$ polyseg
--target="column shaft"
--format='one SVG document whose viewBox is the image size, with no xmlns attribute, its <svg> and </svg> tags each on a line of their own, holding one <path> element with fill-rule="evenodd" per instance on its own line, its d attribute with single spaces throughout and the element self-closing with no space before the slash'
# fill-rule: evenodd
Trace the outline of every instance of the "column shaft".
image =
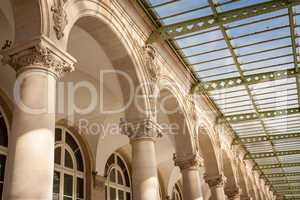
<svg viewBox="0 0 300 200">
<path fill-rule="evenodd" d="M 4 192 L 3 197 L 7 200 L 52 200 L 54 165 L 54 148 L 55 112 L 56 90 L 56 79 L 65 72 L 73 71 L 73 64 L 75 60 L 65 53 L 61 51 L 45 38 L 38 38 L 30 45 L 17 47 L 3 52 L 4 61 L 11 65 L 17 72 L 17 78 L 14 91 L 15 104 L 14 109 L 12 126 L 9 141 L 8 158 L 6 166 Z"/>
<path fill-rule="evenodd" d="M 210 188 L 211 194 L 211 200 L 223 200 L 225 199 L 224 186 L 226 179 L 223 174 L 218 176 L 212 177 L 205 177 L 205 179 Z"/>
<path fill-rule="evenodd" d="M 157 167 L 155 151 L 155 146 L 154 142 L 150 139 L 146 140 L 140 139 L 132 141 L 132 166 L 133 200 L 155 200 L 159 199 L 159 187 L 157 175 Z"/>
<path fill-rule="evenodd" d="M 4 199 L 15 200 L 52 200 L 54 161 L 54 141 L 55 115 L 52 109 L 52 113 L 48 113 L 48 108 L 55 108 L 56 89 L 56 82 L 55 77 L 44 72 L 32 70 L 21 73 L 26 76 L 20 84 L 20 89 L 19 93 L 21 102 L 17 102 L 14 109 L 13 120 L 9 143 L 9 153 L 6 169 L 6 175 Z M 37 114 L 30 109 L 46 109 L 44 112 Z M 26 106 L 28 110 L 21 109 L 21 103 Z"/>
<path fill-rule="evenodd" d="M 129 136 L 131 142 L 132 148 L 132 180 L 133 200 L 160 200 L 159 189 L 159 185 L 157 171 L 157 166 L 155 146 L 155 142 L 156 138 L 161 137 L 161 133 L 160 128 L 158 124 L 149 119 L 138 120 L 140 121 L 128 122 L 122 122 L 120 126 L 123 133 Z"/>
<path fill-rule="evenodd" d="M 184 199 L 195 200 L 199 200 L 203 198 L 203 196 L 201 188 L 202 187 L 199 167 L 202 163 L 202 159 L 196 154 L 191 154 L 193 155 L 188 155 L 183 158 L 177 158 L 175 155 L 174 159 L 176 167 L 178 165 L 181 170 L 181 172 L 183 180 L 183 193 Z"/>
</svg>

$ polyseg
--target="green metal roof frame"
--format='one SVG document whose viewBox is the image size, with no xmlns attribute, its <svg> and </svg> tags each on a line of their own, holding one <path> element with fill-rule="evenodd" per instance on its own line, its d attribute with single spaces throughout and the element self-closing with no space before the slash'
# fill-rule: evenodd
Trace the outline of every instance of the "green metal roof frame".
<svg viewBox="0 0 300 200">
<path fill-rule="evenodd" d="M 155 5 L 151 5 L 148 0 L 138 0 L 139 3 L 146 12 L 154 24 L 157 28 L 153 32 L 148 39 L 148 43 L 152 43 L 158 40 L 165 40 L 183 64 L 190 70 L 192 65 L 202 65 L 210 62 L 232 58 L 237 69 L 238 76 L 229 78 L 206 81 L 201 78 L 197 75 L 198 71 L 193 69 L 191 71 L 194 77 L 198 78 L 198 83 L 191 89 L 196 92 L 205 93 L 241 87 L 245 87 L 247 94 L 254 109 L 253 112 L 243 113 L 230 115 L 226 114 L 219 117 L 217 122 L 229 124 L 231 126 L 254 122 L 259 122 L 262 127 L 261 134 L 249 137 L 241 137 L 234 131 L 237 138 L 233 140 L 233 144 L 241 144 L 248 152 L 245 156 L 245 159 L 250 159 L 256 164 L 253 170 L 259 170 L 263 178 L 269 183 L 271 183 L 271 190 L 276 192 L 274 186 L 278 183 L 269 180 L 262 170 L 269 169 L 282 169 L 287 185 L 295 182 L 287 179 L 289 173 L 285 173 L 285 169 L 299 166 L 299 162 L 283 162 L 279 157 L 290 155 L 295 155 L 300 154 L 300 150 L 290 148 L 286 151 L 280 151 L 275 148 L 274 142 L 299 137 L 299 133 L 285 133 L 275 134 L 269 133 L 267 120 L 283 117 L 296 116 L 300 116 L 300 96 L 298 92 L 298 106 L 290 108 L 269 110 L 263 111 L 256 105 L 256 101 L 251 92 L 251 87 L 256 85 L 294 78 L 296 82 L 297 91 L 299 92 L 299 78 L 297 42 L 298 36 L 295 32 L 296 28 L 300 27 L 295 21 L 294 17 L 300 14 L 294 12 L 292 7 L 300 4 L 300 0 L 276 0 L 260 3 L 223 12 L 218 10 L 221 5 L 230 4 L 236 0 L 220 3 L 211 0 L 207 0 L 209 5 L 161 17 L 156 13 L 155 9 L 159 7 L 170 5 L 178 0 L 165 1 Z M 231 37 L 228 33 L 226 24 L 236 22 L 253 17 L 275 12 L 283 9 L 287 9 L 288 25 L 277 27 L 240 36 Z M 241 65 L 250 64 L 254 64 L 272 59 L 279 58 L 283 59 L 288 56 L 293 56 L 293 62 L 282 63 L 282 65 L 294 64 L 294 67 L 286 70 L 274 71 L 246 75 Z M 187 38 L 195 36 L 201 31 L 209 32 L 216 27 L 222 34 L 223 38 L 201 43 L 198 41 L 191 45 L 178 48 L 177 43 L 173 41 L 177 38 Z M 284 28 L 290 28 L 290 36 L 282 36 L 266 40 L 259 42 L 255 42 L 237 47 L 232 44 L 232 40 L 283 29 Z M 291 44 L 270 49 L 257 51 L 240 55 L 236 54 L 236 49 L 241 48 L 253 47 L 261 44 L 280 40 L 290 38 Z M 208 7 L 212 9 L 212 14 L 207 16 L 201 17 L 166 25 L 162 21 L 168 18 L 173 18 L 203 9 Z M 216 50 L 210 50 L 189 55 L 185 55 L 181 50 L 197 47 L 206 44 L 219 41 L 223 39 L 227 46 Z M 280 56 L 240 63 L 239 58 L 280 50 L 286 48 L 291 48 L 292 52 Z M 205 61 L 201 61 L 189 63 L 187 59 L 223 50 L 229 50 L 230 55 Z M 272 152 L 249 153 L 248 145 L 260 143 L 258 142 L 270 142 Z M 277 160 L 277 164 L 258 164 L 256 159 L 267 158 L 273 157 Z M 286 14 L 257 20 L 240 25 L 234 25 L 238 27 L 278 18 Z M 265 66 L 268 67 L 280 67 L 280 64 Z M 224 65 L 215 67 L 220 69 L 228 66 Z M 216 102 L 218 100 L 213 98 Z"/>
</svg>

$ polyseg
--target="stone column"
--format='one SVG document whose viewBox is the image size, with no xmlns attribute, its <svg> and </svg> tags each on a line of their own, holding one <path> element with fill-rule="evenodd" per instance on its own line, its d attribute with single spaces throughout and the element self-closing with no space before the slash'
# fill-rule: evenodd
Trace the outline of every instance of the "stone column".
<svg viewBox="0 0 300 200">
<path fill-rule="evenodd" d="M 240 200 L 241 190 L 238 188 L 234 188 L 232 189 L 225 189 L 225 193 L 229 200 Z"/>
<path fill-rule="evenodd" d="M 180 168 L 183 180 L 183 195 L 184 199 L 193 200 L 199 200 L 203 198 L 203 196 L 201 188 L 201 183 L 200 172 L 199 167 L 202 166 L 202 159 L 197 155 L 199 154 L 191 154 L 193 155 L 188 155 L 184 157 L 178 157 L 177 158 L 175 154 L 174 157 L 175 166 L 177 166 Z"/>
<path fill-rule="evenodd" d="M 157 170 L 157 166 L 155 146 L 155 141 L 157 138 L 162 136 L 160 128 L 158 124 L 153 121 L 149 119 L 139 120 L 141 121 L 130 122 L 126 122 L 121 124 L 121 128 L 123 133 L 129 136 L 132 148 L 132 180 L 133 200 L 157 200 L 160 198 L 159 191 L 159 186 Z"/>
<path fill-rule="evenodd" d="M 206 175 L 205 180 L 208 185 L 209 185 L 211 193 L 211 200 L 223 200 L 225 199 L 224 186 L 224 185 L 226 181 L 226 177 L 223 175 L 220 175 L 212 177 L 207 177 Z"/>
<path fill-rule="evenodd" d="M 59 51 L 48 42 L 40 40 L 31 44 L 25 48 L 15 48 L 4 53 L 4 60 L 17 70 L 17 78 L 14 91 L 15 103 L 13 114 L 13 119 L 9 142 L 8 158 L 6 166 L 5 183 L 4 193 L 3 198 L 9 200 L 52 200 L 54 164 L 54 140 L 55 118 L 56 84 L 56 80 L 64 72 L 72 71 L 73 67 L 67 55 Z"/>
<path fill-rule="evenodd" d="M 105 186 L 106 178 L 102 176 L 95 174 L 93 174 L 93 190 L 92 199 L 100 199 L 98 200 L 104 199 L 102 200 L 106 199 L 105 194 Z"/>
</svg>

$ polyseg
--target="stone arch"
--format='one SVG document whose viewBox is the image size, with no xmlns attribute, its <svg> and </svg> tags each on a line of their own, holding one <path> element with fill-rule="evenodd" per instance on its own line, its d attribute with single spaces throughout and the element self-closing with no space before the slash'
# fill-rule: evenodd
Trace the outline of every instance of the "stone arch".
<svg viewBox="0 0 300 200">
<path fill-rule="evenodd" d="M 134 118 L 143 118 L 147 116 L 146 109 L 147 105 L 146 102 L 146 98 L 141 97 L 143 91 L 140 88 L 142 84 L 142 73 L 138 68 L 143 65 L 138 66 L 132 56 L 132 54 L 125 45 L 124 38 L 121 38 L 111 26 L 110 24 L 98 15 L 94 16 L 90 15 L 87 13 L 82 13 L 76 20 L 72 29 L 76 26 L 80 28 L 92 37 L 92 39 L 100 45 L 113 68 L 108 68 L 104 70 L 112 70 L 110 71 L 102 71 L 107 76 L 112 76 L 118 82 L 114 82 L 114 84 L 118 84 L 120 87 L 119 91 L 123 99 L 123 104 L 128 105 L 125 114 L 125 118 L 129 119 L 135 116 Z M 96 71 L 97 75 L 98 75 L 100 71 Z"/>
<path fill-rule="evenodd" d="M 199 150 L 201 155 L 204 160 L 205 176 L 210 177 L 214 177 L 219 176 L 223 174 L 222 170 L 222 166 L 220 164 L 219 157 L 218 145 L 215 140 L 214 140 L 209 127 L 200 126 L 198 129 L 197 137 L 197 141 L 199 145 Z"/>
<path fill-rule="evenodd" d="M 0 37 L 0 49 L 1 49 L 7 45 L 8 45 L 6 41 L 6 40 L 10 41 L 14 41 L 14 30 L 15 26 L 14 17 L 14 13 L 12 8 L 11 1 L 7 0 L 2 0 L 0 3 L 0 30 L 1 28 Z"/>
<path fill-rule="evenodd" d="M 238 180 L 239 186 L 240 184 L 241 192 L 242 196 L 246 196 L 249 197 L 249 191 L 248 184 L 245 172 L 244 166 L 241 162 L 243 161 L 239 161 L 238 168 L 238 178 L 239 176 Z"/>
<path fill-rule="evenodd" d="M 238 185 L 237 178 L 236 170 L 234 165 L 232 157 L 228 154 L 230 153 L 225 150 L 224 148 L 222 151 L 223 165 L 223 169 L 225 177 L 226 177 L 225 192 L 228 190 L 229 191 L 235 189 L 239 187 Z"/>
<path fill-rule="evenodd" d="M 13 40 L 16 45 L 23 44 L 43 35 L 49 36 L 50 32 L 50 12 L 49 14 L 50 8 L 49 1 L 43 1 L 29 0 L 25 2 L 21 0 L 17 0 L 13 1 L 10 1 L 13 13 L 13 15 L 9 18 L 13 18 L 13 22 L 14 22 L 12 30 L 13 30 L 12 35 L 14 36 Z"/>
<path fill-rule="evenodd" d="M 183 93 L 178 85 L 168 77 L 162 76 L 158 82 L 158 89 L 155 91 L 154 96 L 156 100 L 156 104 L 157 118 L 158 122 L 163 126 L 174 125 L 175 128 L 172 130 L 168 126 L 170 132 L 165 132 L 168 136 L 170 133 L 170 139 L 173 143 L 175 149 L 176 157 L 185 156 L 193 154 L 196 152 L 195 145 L 193 141 L 194 140 L 192 124 L 191 124 L 188 113 L 188 109 L 185 102 Z"/>
</svg>

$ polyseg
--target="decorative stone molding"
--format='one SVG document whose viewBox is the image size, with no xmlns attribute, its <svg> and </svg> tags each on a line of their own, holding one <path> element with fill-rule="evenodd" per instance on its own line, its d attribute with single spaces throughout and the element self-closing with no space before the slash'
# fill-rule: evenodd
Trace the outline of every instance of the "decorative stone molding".
<svg viewBox="0 0 300 200">
<path fill-rule="evenodd" d="M 144 61 L 151 83 L 150 82 L 151 86 L 150 88 L 152 91 L 151 90 L 152 94 L 156 86 L 157 81 L 158 81 L 161 74 L 161 68 L 155 63 L 156 51 L 152 45 L 146 44 L 142 49 L 142 54 Z"/>
<path fill-rule="evenodd" d="M 180 157 L 177 157 L 175 153 L 173 156 L 173 158 L 175 165 L 176 166 L 177 166 L 182 170 L 190 168 L 199 168 L 199 167 L 204 165 L 203 163 L 203 159 L 196 153 L 194 154 L 192 154 Z"/>
<path fill-rule="evenodd" d="M 218 187 L 216 188 L 220 187 L 224 187 L 224 185 L 226 182 L 226 178 L 223 174 L 221 175 L 216 176 L 212 177 L 209 177 L 205 176 L 204 178 L 206 182 L 209 186 L 209 187 L 213 188 Z"/>
<path fill-rule="evenodd" d="M 241 190 L 239 188 L 236 188 L 232 189 L 225 189 L 225 193 L 229 200 L 235 200 L 240 198 Z"/>
<path fill-rule="evenodd" d="M 198 112 L 196 107 L 195 98 L 194 100 L 194 95 L 189 94 L 189 95 L 186 96 L 185 101 L 186 106 L 188 110 L 187 115 L 188 113 L 188 118 L 189 118 L 188 120 L 190 121 L 192 126 L 196 127 L 198 123 L 199 115 L 198 117 Z"/>
<path fill-rule="evenodd" d="M 4 57 L 3 58 L 3 62 L 8 64 L 12 66 L 17 72 L 19 72 L 26 69 L 35 68 L 43 69 L 53 73 L 58 77 L 62 77 L 64 73 L 74 71 L 74 67 L 75 59 L 65 53 L 63 53 L 59 50 L 57 48 L 53 48 L 52 44 L 49 43 L 49 41 L 41 40 L 37 42 L 33 42 L 32 44 L 25 47 L 17 47 L 11 50 L 5 51 L 3 53 Z"/>
<path fill-rule="evenodd" d="M 150 119 L 144 119 L 142 120 L 129 122 L 125 121 L 121 121 L 120 123 L 120 127 L 122 134 L 127 135 L 131 140 L 142 139 L 150 139 L 154 140 L 156 138 L 162 137 L 161 126 L 160 128 L 159 124 Z"/>
<path fill-rule="evenodd" d="M 63 7 L 65 2 L 65 0 L 56 0 L 55 2 L 54 0 L 54 4 L 51 8 L 52 13 L 53 11 L 53 20 L 54 24 L 53 28 L 56 33 L 56 36 L 58 40 L 59 40 L 64 37 L 64 30 L 67 24 L 68 24 L 67 15 Z"/>
</svg>

